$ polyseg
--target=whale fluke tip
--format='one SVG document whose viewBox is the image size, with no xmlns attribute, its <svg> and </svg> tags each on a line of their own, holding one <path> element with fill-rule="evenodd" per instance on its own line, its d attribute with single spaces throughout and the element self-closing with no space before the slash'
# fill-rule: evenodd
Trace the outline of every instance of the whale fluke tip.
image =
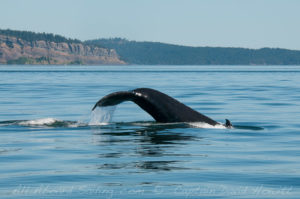
<svg viewBox="0 0 300 199">
<path fill-rule="evenodd" d="M 225 124 L 226 127 L 232 127 L 232 126 L 231 122 L 227 119 L 225 119 L 226 123 Z"/>
</svg>

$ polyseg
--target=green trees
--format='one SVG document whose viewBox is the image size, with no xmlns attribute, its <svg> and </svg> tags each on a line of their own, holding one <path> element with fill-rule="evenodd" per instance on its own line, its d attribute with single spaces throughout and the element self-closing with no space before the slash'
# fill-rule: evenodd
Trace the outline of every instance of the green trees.
<svg viewBox="0 0 300 199">
<path fill-rule="evenodd" d="M 275 48 L 249 49 L 245 48 L 211 47 L 192 47 L 167 44 L 156 42 L 143 42 L 129 41 L 125 39 L 116 38 L 114 39 L 102 39 L 86 41 L 87 44 L 91 44 L 101 46 L 101 47 L 115 49 L 121 57 L 121 59 L 130 64 L 155 65 L 300 65 L 300 51 Z"/>
<path fill-rule="evenodd" d="M 43 40 L 49 42 L 53 42 L 60 43 L 58 42 L 75 43 L 83 43 L 79 40 L 75 39 L 66 38 L 62 36 L 49 33 L 37 33 L 29 31 L 17 31 L 8 29 L 4 30 L 0 29 L 0 35 L 8 36 L 12 36 L 29 42 L 33 42 Z"/>
<path fill-rule="evenodd" d="M 13 42 L 8 39 L 10 38 L 6 38 L 6 42 L 5 40 L 6 45 L 10 48 L 14 48 L 13 43 Z"/>
</svg>

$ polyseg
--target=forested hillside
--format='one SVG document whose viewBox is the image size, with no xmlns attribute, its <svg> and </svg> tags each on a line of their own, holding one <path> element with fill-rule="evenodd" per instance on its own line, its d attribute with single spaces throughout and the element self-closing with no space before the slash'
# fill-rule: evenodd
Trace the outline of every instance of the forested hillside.
<svg viewBox="0 0 300 199">
<path fill-rule="evenodd" d="M 118 54 L 120 55 L 121 59 L 130 64 L 134 64 L 157 65 L 161 64 L 170 65 L 300 65 L 300 51 L 275 48 L 266 48 L 256 49 L 238 48 L 216 47 L 194 47 L 175 45 L 156 42 L 143 42 L 129 41 L 125 39 L 116 38 L 112 39 L 99 39 L 86 41 L 86 43 L 96 45 L 107 48 L 115 49 Z"/>
<path fill-rule="evenodd" d="M 32 42 L 39 41 L 44 40 L 42 41 L 61 43 L 59 42 L 74 43 L 81 43 L 81 41 L 77 39 L 72 39 L 50 33 L 37 33 L 29 31 L 19 31 L 7 29 L 5 30 L 0 29 L 0 35 L 15 37 L 26 41 Z"/>
<path fill-rule="evenodd" d="M 72 39 L 49 33 L 38 33 L 27 31 L 5 30 L 0 30 L 0 64 L 77 64 L 92 65 L 115 64 L 164 65 L 300 65 L 300 51 L 276 48 L 249 49 L 245 48 L 221 47 L 196 47 L 184 46 L 155 42 L 143 42 L 131 41 L 119 38 L 109 39 L 100 39 L 84 41 L 84 42 L 77 39 Z"/>
</svg>

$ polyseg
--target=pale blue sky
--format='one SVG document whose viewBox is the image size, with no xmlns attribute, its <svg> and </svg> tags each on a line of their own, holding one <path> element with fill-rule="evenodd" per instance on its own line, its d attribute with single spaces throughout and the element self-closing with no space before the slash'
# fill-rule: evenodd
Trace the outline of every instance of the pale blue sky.
<svg viewBox="0 0 300 199">
<path fill-rule="evenodd" d="M 300 0 L 0 0 L 0 29 L 12 29 L 54 33 L 69 37 L 83 40 L 99 38 L 120 37 L 140 41 L 157 41 L 184 45 L 201 46 L 245 47 L 250 48 L 273 47 L 296 49 L 300 50 Z"/>
</svg>

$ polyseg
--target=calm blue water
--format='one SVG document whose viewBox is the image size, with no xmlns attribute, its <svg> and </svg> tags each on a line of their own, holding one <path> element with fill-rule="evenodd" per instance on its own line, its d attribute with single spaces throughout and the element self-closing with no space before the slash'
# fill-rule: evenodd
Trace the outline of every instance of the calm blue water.
<svg viewBox="0 0 300 199">
<path fill-rule="evenodd" d="M 300 190 L 300 66 L 105 66 L 99 67 L 75 66 L 0 66 L 0 197 L 7 198 L 299 198 Z M 92 106 L 102 97 L 114 91 L 129 90 L 139 87 L 149 87 L 162 91 L 223 124 L 225 118 L 231 119 L 232 124 L 241 127 L 234 129 L 193 128 L 185 124 L 163 125 L 155 123 L 152 118 L 132 103 L 123 103 L 117 107 L 110 124 L 99 126 L 89 126 Z"/>
</svg>

